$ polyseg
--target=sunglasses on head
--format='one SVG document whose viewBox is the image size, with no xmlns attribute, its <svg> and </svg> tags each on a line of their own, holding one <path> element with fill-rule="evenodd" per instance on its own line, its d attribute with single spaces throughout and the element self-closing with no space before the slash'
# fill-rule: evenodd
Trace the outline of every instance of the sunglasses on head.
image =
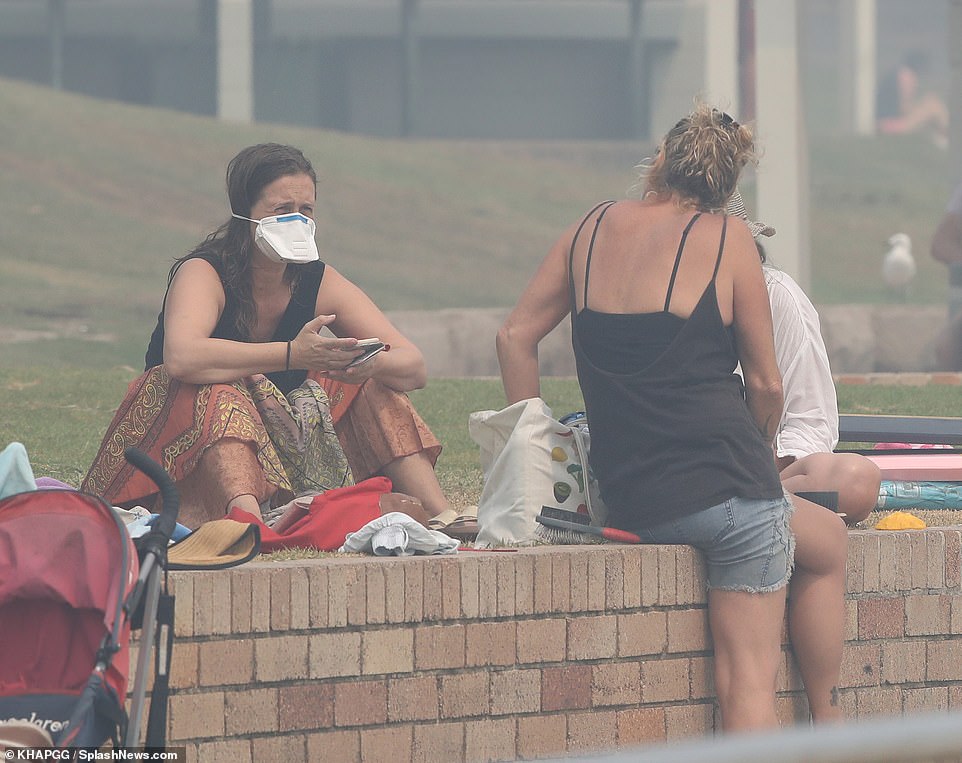
<svg viewBox="0 0 962 763">
<path fill-rule="evenodd" d="M 727 128 L 736 129 L 740 127 L 739 123 L 736 121 L 727 113 L 717 109 L 712 109 L 713 118 L 716 118 L 720 121 L 721 125 Z"/>
</svg>

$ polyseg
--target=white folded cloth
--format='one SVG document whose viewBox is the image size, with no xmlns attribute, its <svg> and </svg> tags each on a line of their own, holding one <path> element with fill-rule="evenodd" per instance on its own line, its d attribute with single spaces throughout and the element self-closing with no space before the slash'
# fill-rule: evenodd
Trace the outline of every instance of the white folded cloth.
<svg viewBox="0 0 962 763">
<path fill-rule="evenodd" d="M 369 522 L 357 531 L 347 535 L 339 551 L 369 553 L 380 556 L 404 556 L 418 554 L 450 554 L 457 553 L 459 541 L 441 532 L 428 529 L 409 516 L 399 512 L 392 512 L 383 515 Z"/>
</svg>

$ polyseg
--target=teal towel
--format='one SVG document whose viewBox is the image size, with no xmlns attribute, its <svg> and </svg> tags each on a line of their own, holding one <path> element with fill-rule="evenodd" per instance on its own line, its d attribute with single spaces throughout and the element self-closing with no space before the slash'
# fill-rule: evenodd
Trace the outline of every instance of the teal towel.
<svg viewBox="0 0 962 763">
<path fill-rule="evenodd" d="M 0 454 L 0 499 L 18 493 L 37 489 L 35 478 L 24 445 L 18 442 L 11 442 Z"/>
</svg>

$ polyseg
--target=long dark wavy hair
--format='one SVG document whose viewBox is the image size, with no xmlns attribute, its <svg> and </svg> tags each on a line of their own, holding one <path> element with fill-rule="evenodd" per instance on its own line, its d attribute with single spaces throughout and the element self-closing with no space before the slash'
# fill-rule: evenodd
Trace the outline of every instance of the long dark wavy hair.
<svg viewBox="0 0 962 763">
<path fill-rule="evenodd" d="M 237 299 L 236 328 L 240 336 L 250 338 L 256 321 L 256 305 L 252 297 L 251 264 L 255 251 L 250 222 L 231 217 L 187 254 L 175 260 L 169 274 L 168 288 L 180 266 L 187 260 L 198 257 L 216 260 L 226 289 L 230 289 Z M 262 143 L 244 148 L 229 162 L 226 173 L 227 194 L 232 212 L 250 218 L 252 208 L 259 199 L 264 188 L 281 177 L 304 174 L 309 176 L 316 185 L 317 179 L 313 166 L 300 150 L 292 146 L 274 143 Z M 286 275 L 294 289 L 299 276 L 298 265 L 288 265 Z"/>
</svg>

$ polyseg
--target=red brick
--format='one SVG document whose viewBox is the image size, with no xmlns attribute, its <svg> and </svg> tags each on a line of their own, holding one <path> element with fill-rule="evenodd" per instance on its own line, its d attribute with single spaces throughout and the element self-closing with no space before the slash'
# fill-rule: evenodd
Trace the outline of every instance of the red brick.
<svg viewBox="0 0 962 763">
<path fill-rule="evenodd" d="M 309 591 L 309 620 L 311 628 L 324 628 L 328 626 L 329 620 L 329 592 L 327 568 L 316 564 L 307 568 Z"/>
<path fill-rule="evenodd" d="M 341 631 L 313 635 L 308 638 L 309 654 L 309 677 L 314 679 L 360 674 L 361 662 L 361 633 Z"/>
<path fill-rule="evenodd" d="M 661 743 L 666 741 L 666 726 L 665 709 L 661 707 L 645 707 L 619 711 L 617 714 L 618 732 L 617 742 L 620 747 L 625 747 Z"/>
<path fill-rule="evenodd" d="M 483 671 L 441 676 L 440 698 L 441 718 L 450 719 L 487 715 L 490 710 L 489 698 L 490 694 L 488 673 Z"/>
<path fill-rule="evenodd" d="M 363 565 L 359 565 L 350 568 L 346 571 L 345 578 L 346 589 L 347 625 L 365 625 L 367 621 L 367 580 Z"/>
<path fill-rule="evenodd" d="M 442 567 L 437 563 L 439 559 L 416 560 L 423 571 L 423 620 L 428 621 L 434 621 L 442 619 L 443 611 Z"/>
<path fill-rule="evenodd" d="M 401 623 L 405 621 L 405 561 L 399 560 L 386 560 L 381 562 L 385 578 L 385 621 L 389 623 Z"/>
<path fill-rule="evenodd" d="M 665 711 L 666 715 L 666 729 L 668 742 L 684 738 L 703 737 L 710 735 L 714 729 L 714 705 L 709 703 L 703 703 L 668 707 Z"/>
<path fill-rule="evenodd" d="M 361 732 L 361 755 L 362 761 L 389 761 L 393 760 L 406 761 L 411 759 L 413 746 L 413 727 L 409 725 L 366 729 Z"/>
<path fill-rule="evenodd" d="M 642 612 L 622 615 L 617 615 L 618 625 L 618 656 L 634 656 L 660 654 L 666 650 L 668 641 L 667 626 L 667 614 L 663 612 L 650 610 Z"/>
<path fill-rule="evenodd" d="M 454 723 L 430 724 L 417 724 L 414 728 L 412 763 L 437 763 L 463 760 L 464 750 L 464 724 L 460 722 Z M 332 763 L 335 759 L 331 758 Z"/>
<path fill-rule="evenodd" d="M 944 595 L 909 595 L 904 599 L 906 618 L 905 634 L 911 636 L 948 634 L 951 626 L 951 617 L 952 597 Z"/>
<path fill-rule="evenodd" d="M 416 670 L 426 670 L 464 667 L 466 651 L 465 642 L 465 627 L 461 625 L 429 626 L 416 628 L 414 637 L 415 665 Z"/>
<path fill-rule="evenodd" d="M 247 739 L 234 739 L 203 742 L 196 745 L 196 761 L 204 763 L 253 763 L 251 741 Z M 188 760 L 190 754 L 188 746 Z"/>
<path fill-rule="evenodd" d="M 496 588 L 497 602 L 497 616 L 502 617 L 513 617 L 516 613 L 516 570 L 513 557 L 507 554 L 499 556 L 496 560 L 496 570 L 497 584 Z"/>
<path fill-rule="evenodd" d="M 558 613 L 570 613 L 571 591 L 569 555 L 566 551 L 552 554 L 551 561 L 552 576 L 551 581 L 551 611 Z"/>
<path fill-rule="evenodd" d="M 361 670 L 364 675 L 411 672 L 414 666 L 414 635 L 410 629 L 370 630 L 362 632 L 361 653 Z"/>
<path fill-rule="evenodd" d="M 387 581 L 385 567 L 380 564 L 370 564 L 365 567 L 366 582 L 365 586 L 366 594 L 367 624 L 379 624 L 387 622 L 387 610 L 386 591 Z"/>
<path fill-rule="evenodd" d="M 195 643 L 177 643 L 177 648 L 171 653 L 171 660 L 169 681 L 171 689 L 181 689 L 197 687 L 204 673 L 199 667 L 199 661 L 200 645 Z M 131 665 L 135 665 L 136 650 L 131 647 Z M 132 677 L 135 673 L 135 668 L 128 673 Z M 151 679 L 153 675 L 152 669 L 150 675 Z"/>
<path fill-rule="evenodd" d="M 880 590 L 880 538 L 878 532 L 864 533 L 863 556 L 864 560 L 863 579 L 863 590 L 867 592 L 876 592 Z"/>
<path fill-rule="evenodd" d="M 356 730 L 341 730 L 310 734 L 307 738 L 307 755 L 308 761 L 327 761 L 339 763 L 361 763 L 360 740 L 360 732 Z"/>
<path fill-rule="evenodd" d="M 270 586 L 270 625 L 272 631 L 286 631 L 290 629 L 291 615 L 291 569 L 286 566 L 279 566 L 269 570 Z"/>
<path fill-rule="evenodd" d="M 810 721 L 810 713 L 806 697 L 802 692 L 793 695 L 776 697 L 776 714 L 782 727 L 801 726 L 807 725 Z"/>
<path fill-rule="evenodd" d="M 254 761 L 283 761 L 287 763 L 304 763 L 308 760 L 305 737 L 299 735 L 295 736 L 276 736 L 259 737 L 252 739 L 252 752 Z"/>
<path fill-rule="evenodd" d="M 351 681 L 335 684 L 335 722 L 338 727 L 359 725 L 382 724 L 387 720 L 387 690 L 385 681 Z"/>
<path fill-rule="evenodd" d="M 606 581 L 606 566 L 604 556 L 594 551 L 588 552 L 587 595 L 586 612 L 605 611 L 607 588 Z"/>
<path fill-rule="evenodd" d="M 517 652 L 516 637 L 516 623 L 513 621 L 497 622 L 469 623 L 465 628 L 466 662 L 467 667 L 494 665 L 506 666 L 515 664 Z"/>
<path fill-rule="evenodd" d="M 434 675 L 392 678 L 388 682 L 388 721 L 437 720 L 439 713 L 439 703 L 438 680 Z"/>
<path fill-rule="evenodd" d="M 944 530 L 945 542 L 945 586 L 950 589 L 958 589 L 962 583 L 962 532 L 953 530 Z"/>
<path fill-rule="evenodd" d="M 592 683 L 592 669 L 590 665 L 570 665 L 565 667 L 547 668 L 542 669 L 542 712 L 548 712 L 556 710 L 577 709 L 583 709 L 591 707 Z"/>
<path fill-rule="evenodd" d="M 689 699 L 690 693 L 690 666 L 689 659 L 655 660 L 641 662 L 641 694 L 642 702 L 646 704 L 655 702 L 682 701 Z"/>
<path fill-rule="evenodd" d="M 880 644 L 846 644 L 844 648 L 841 670 L 840 686 L 847 688 L 878 685 L 880 681 L 881 649 Z"/>
<path fill-rule="evenodd" d="M 515 720 L 506 718 L 469 721 L 464 724 L 464 752 L 465 760 L 472 761 L 516 761 L 516 725 Z"/>
<path fill-rule="evenodd" d="M 658 597 L 657 604 L 662 605 L 673 605 L 678 603 L 677 575 L 676 564 L 676 546 L 656 546 L 658 559 Z"/>
<path fill-rule="evenodd" d="M 223 692 L 210 692 L 212 693 L 172 695 L 169 700 L 170 726 L 170 739 L 181 741 L 194 738 L 220 738 L 224 736 L 225 722 L 224 712 L 225 702 Z"/>
<path fill-rule="evenodd" d="M 544 554 L 539 554 L 534 557 L 534 564 L 533 579 L 534 583 L 533 594 L 533 613 L 548 613 L 552 611 L 552 559 Z"/>
<path fill-rule="evenodd" d="M 534 558 L 527 554 L 512 554 L 515 573 L 514 577 L 515 583 L 514 589 L 515 613 L 519 615 L 533 614 L 534 610 L 534 583 L 533 579 L 534 569 Z"/>
<path fill-rule="evenodd" d="M 864 533 L 853 533 L 849 535 L 846 563 L 846 592 L 851 593 L 861 593 L 864 589 Z"/>
<path fill-rule="evenodd" d="M 302 635 L 293 635 L 256 639 L 254 644 L 255 676 L 256 681 L 276 681 L 294 679 L 305 679 L 309 677 L 309 638 Z"/>
<path fill-rule="evenodd" d="M 498 615 L 498 577 L 497 572 L 498 554 L 481 557 L 478 573 L 479 596 L 478 601 L 480 618 L 492 618 Z"/>
<path fill-rule="evenodd" d="M 879 687 L 875 687 L 867 689 L 855 689 L 857 714 L 858 720 L 864 720 L 874 717 L 887 717 L 901 715 L 902 711 L 902 689 L 898 687 L 891 688 Z"/>
<path fill-rule="evenodd" d="M 457 559 L 444 559 L 438 561 L 441 572 L 442 602 L 442 617 L 447 620 L 457 619 L 461 617 L 461 578 L 460 567 Z"/>
<path fill-rule="evenodd" d="M 567 634 L 568 650 L 568 660 L 602 659 L 614 657 L 617 653 L 618 641 L 618 621 L 616 615 L 594 615 L 585 617 L 574 618 L 568 621 L 568 630 Z"/>
<path fill-rule="evenodd" d="M 567 644 L 567 628 L 566 621 L 560 617 L 536 620 L 522 620 L 517 622 L 517 660 L 519 664 L 523 664 L 547 662 L 559 662 L 565 659 Z"/>
<path fill-rule="evenodd" d="M 251 580 L 251 632 L 260 633 L 270 631 L 270 579 L 267 569 L 257 569 Z"/>
<path fill-rule="evenodd" d="M 625 580 L 623 558 L 620 548 L 603 548 L 602 552 L 605 560 L 606 604 L 606 610 L 624 609 L 625 587 Z"/>
<path fill-rule="evenodd" d="M 567 750 L 567 725 L 565 716 L 560 714 L 519 717 L 517 724 L 517 753 L 519 759 L 524 760 L 549 756 L 562 756 Z"/>
<path fill-rule="evenodd" d="M 334 687 L 330 684 L 313 682 L 305 685 L 289 686 L 281 686 L 278 690 L 278 726 L 281 731 L 288 731 L 306 729 L 313 730 L 331 727 L 334 723 Z"/>
<path fill-rule="evenodd" d="M 713 666 L 713 657 L 691 657 L 690 662 L 690 690 L 692 699 L 702 699 L 711 698 L 715 696 Z"/>
<path fill-rule="evenodd" d="M 590 752 L 612 750 L 617 747 L 618 731 L 618 717 L 616 711 L 603 711 L 595 710 L 590 712 L 569 713 L 567 718 L 568 738 L 568 748 L 570 752 Z"/>
<path fill-rule="evenodd" d="M 291 569 L 291 592 L 290 590 L 291 602 L 290 627 L 297 630 L 302 630 L 310 627 L 310 585 L 306 568 L 299 566 Z"/>
<path fill-rule="evenodd" d="M 232 569 L 230 578 L 231 595 L 231 629 L 234 634 L 248 633 L 251 629 L 252 605 L 252 570 L 246 569 Z"/>
<path fill-rule="evenodd" d="M 225 696 L 225 732 L 227 736 L 254 733 L 276 732 L 278 728 L 278 689 L 249 689 L 227 692 Z"/>
<path fill-rule="evenodd" d="M 901 638 L 904 634 L 905 617 L 904 606 L 904 600 L 900 598 L 876 598 L 859 600 L 858 607 L 859 636 L 861 640 L 868 640 L 894 638 Z"/>
<path fill-rule="evenodd" d="M 468 555 L 468 558 L 460 559 L 462 610 L 463 618 L 475 618 L 479 616 L 480 608 L 480 560 L 478 556 Z"/>
<path fill-rule="evenodd" d="M 406 559 L 404 565 L 404 622 L 419 622 L 423 619 L 424 611 L 424 582 L 423 567 L 418 559 Z"/>
<path fill-rule="evenodd" d="M 962 640 L 953 640 L 949 641 L 936 641 L 927 643 L 926 678 L 928 682 L 958 681 L 962 679 Z"/>
<path fill-rule="evenodd" d="M 945 712 L 948 708 L 948 692 L 947 687 L 925 687 L 921 688 L 904 689 L 903 694 L 903 713 L 907 715 L 926 712 Z"/>
<path fill-rule="evenodd" d="M 672 610 L 667 613 L 668 653 L 675 654 L 685 652 L 703 652 L 711 648 L 711 640 L 708 625 L 707 609 L 688 609 L 686 610 Z"/>
<path fill-rule="evenodd" d="M 624 608 L 636 608 L 641 606 L 641 561 L 638 547 L 628 546 L 621 550 L 621 562 L 623 570 L 624 602 Z"/>
<path fill-rule="evenodd" d="M 541 706 L 541 671 L 536 669 L 510 670 L 492 672 L 490 676 L 490 711 L 492 715 L 515 715 L 540 712 Z"/>
<path fill-rule="evenodd" d="M 569 561 L 569 577 L 570 614 L 577 614 L 587 611 L 588 603 L 589 571 L 589 552 L 572 550 L 570 554 Z"/>
<path fill-rule="evenodd" d="M 604 662 L 593 666 L 592 707 L 618 705 L 637 705 L 640 701 L 640 665 L 636 662 Z"/>
</svg>

